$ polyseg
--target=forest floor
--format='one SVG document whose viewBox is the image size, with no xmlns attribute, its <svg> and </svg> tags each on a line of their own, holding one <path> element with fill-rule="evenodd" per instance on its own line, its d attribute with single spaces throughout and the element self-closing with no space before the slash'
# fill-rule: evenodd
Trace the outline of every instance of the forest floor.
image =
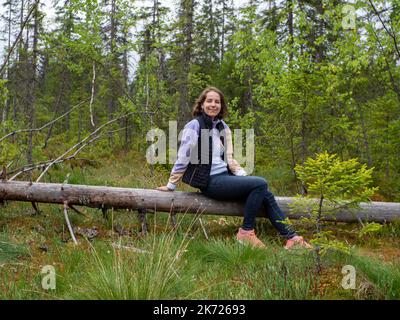
<svg viewBox="0 0 400 320">
<path fill-rule="evenodd" d="M 84 208 L 80 209 L 85 215 L 70 212 L 70 218 L 79 244 L 74 246 L 66 226 L 61 206 L 40 204 L 40 216 L 35 212 L 30 204 L 11 202 L 0 209 L 0 299 L 349 299 L 400 299 L 400 223 L 385 224 L 380 231 L 370 235 L 359 237 L 360 226 L 356 224 L 326 223 L 324 227 L 332 231 L 335 237 L 349 246 L 350 254 L 330 252 L 322 258 L 322 272 L 316 272 L 315 251 L 299 250 L 288 251 L 283 248 L 284 240 L 278 237 L 276 231 L 266 219 L 259 219 L 256 228 L 258 234 L 267 246 L 266 250 L 252 248 L 237 244 L 234 236 L 241 222 L 239 217 L 202 216 L 202 224 L 191 215 L 178 215 L 179 226 L 174 230 L 170 225 L 167 212 L 147 216 L 148 232 L 145 236 L 141 231 L 137 213 L 129 211 L 111 211 L 106 219 L 99 210 Z M 79 184 L 150 188 L 165 184 L 169 171 L 162 167 L 151 168 L 142 164 L 136 153 L 131 152 L 101 162 L 101 165 L 81 167 L 77 164 L 54 168 L 45 182 L 55 182 L 64 181 L 69 173 L 68 182 Z M 351 265 L 355 269 L 355 282 L 353 287 L 345 289 L 342 284 L 346 275 L 341 268 Z M 312 229 L 304 226 L 302 234 L 306 239 L 312 236 Z M 183 190 L 191 190 L 181 185 Z M 51 271 L 56 274 L 53 280 Z"/>
</svg>

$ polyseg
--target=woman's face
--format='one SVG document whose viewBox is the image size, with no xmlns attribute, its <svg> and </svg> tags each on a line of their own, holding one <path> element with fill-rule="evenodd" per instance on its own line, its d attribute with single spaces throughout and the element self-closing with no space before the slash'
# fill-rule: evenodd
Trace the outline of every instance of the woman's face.
<svg viewBox="0 0 400 320">
<path fill-rule="evenodd" d="M 221 101 L 220 96 L 216 91 L 211 91 L 206 94 L 206 97 L 203 103 L 203 109 L 205 113 L 209 116 L 214 119 L 219 113 L 221 110 Z"/>
</svg>

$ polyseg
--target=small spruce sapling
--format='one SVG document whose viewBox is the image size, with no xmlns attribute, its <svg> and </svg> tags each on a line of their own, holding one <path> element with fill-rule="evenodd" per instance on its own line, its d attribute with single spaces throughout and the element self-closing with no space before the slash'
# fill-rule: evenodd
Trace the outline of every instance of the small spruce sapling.
<svg viewBox="0 0 400 320">
<path fill-rule="evenodd" d="M 350 252 L 349 247 L 344 243 L 335 238 L 331 231 L 323 229 L 322 221 L 325 216 L 334 215 L 340 209 L 359 208 L 360 202 L 369 202 L 372 195 L 376 192 L 377 188 L 369 187 L 372 181 L 372 176 L 373 168 L 367 169 L 366 164 L 360 164 L 357 159 L 353 159 L 342 161 L 334 154 L 331 155 L 326 152 L 322 153 L 316 154 L 315 158 L 308 158 L 303 165 L 297 165 L 295 168 L 299 178 L 309 190 L 306 196 L 297 196 L 291 207 L 291 211 L 295 213 L 300 210 L 309 214 L 307 218 L 302 218 L 301 221 L 314 227 L 314 233 L 311 242 L 315 248 L 317 267 L 319 273 L 322 269 L 321 257 L 325 255 L 329 250 L 333 250 L 348 253 Z"/>
</svg>

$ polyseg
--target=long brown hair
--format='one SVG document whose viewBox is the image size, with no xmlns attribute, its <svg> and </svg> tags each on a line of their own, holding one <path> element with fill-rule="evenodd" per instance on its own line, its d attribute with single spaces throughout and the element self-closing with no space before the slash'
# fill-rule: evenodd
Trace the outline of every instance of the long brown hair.
<svg viewBox="0 0 400 320">
<path fill-rule="evenodd" d="M 209 92 L 213 91 L 219 94 L 220 98 L 221 105 L 221 109 L 217 117 L 221 119 L 227 116 L 228 112 L 228 111 L 224 96 L 223 94 L 218 88 L 209 86 L 211 87 L 209 87 L 205 88 L 195 102 L 192 113 L 193 117 L 195 117 L 199 116 L 203 113 L 202 109 L 202 105 L 204 102 L 206 98 L 206 96 Z"/>
</svg>

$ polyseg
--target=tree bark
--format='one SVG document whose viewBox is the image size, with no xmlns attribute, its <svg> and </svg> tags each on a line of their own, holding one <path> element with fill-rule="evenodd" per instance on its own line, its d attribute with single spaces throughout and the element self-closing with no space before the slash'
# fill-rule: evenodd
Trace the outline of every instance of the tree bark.
<svg viewBox="0 0 400 320">
<path fill-rule="evenodd" d="M 12 3 L 13 2 L 9 1 L 8 6 L 9 13 L 7 24 L 8 22 L 8 42 L 7 49 L 10 54 L 11 48 L 11 35 L 12 15 Z M 0 122 L 4 122 L 8 120 L 8 115 L 11 103 L 9 95 L 7 95 L 5 104 Z M 8 83 L 9 82 L 11 77 L 10 76 L 10 65 L 11 67 L 10 58 L 11 53 L 5 62 L 6 64 L 7 62 L 7 73 L 6 77 Z M 9 84 L 6 85 L 9 86 Z"/>
<path fill-rule="evenodd" d="M 180 22 L 180 28 L 182 33 L 182 37 L 181 39 L 183 42 L 179 44 L 179 58 L 178 81 L 179 102 L 178 117 L 178 130 L 181 130 L 184 126 L 191 118 L 191 111 L 189 91 L 189 79 L 190 67 L 192 59 L 193 49 L 192 47 L 193 43 L 194 15 L 195 0 L 181 0 L 180 7 L 181 5 L 181 10 L 179 18 Z"/>
<path fill-rule="evenodd" d="M 293 60 L 294 44 L 294 33 L 293 14 L 293 0 L 288 0 L 287 2 L 288 14 L 288 18 L 287 23 L 288 29 L 289 35 L 288 33 L 289 49 L 289 64 L 291 64 Z"/>
<path fill-rule="evenodd" d="M 167 192 L 149 189 L 141 189 L 78 185 L 47 183 L 35 183 L 16 181 L 2 181 L 0 183 L 0 200 L 22 201 L 43 203 L 62 204 L 75 205 L 99 208 L 129 209 L 133 210 L 148 209 L 160 212 L 170 212 L 172 208 L 176 212 L 195 214 L 235 216 L 243 216 L 243 202 L 231 201 L 219 201 L 208 198 L 199 193 L 175 192 Z M 351 212 L 347 209 L 338 210 L 335 215 L 324 216 L 321 220 L 343 222 L 356 222 L 360 221 L 391 222 L 400 220 L 400 203 L 375 202 L 361 204 L 361 209 L 355 209 Z M 294 199 L 287 197 L 276 197 L 277 202 L 283 211 L 292 219 L 297 219 L 308 214 L 289 214 L 289 205 Z M 264 209 L 261 209 L 257 216 L 265 217 Z"/>
<path fill-rule="evenodd" d="M 39 18 L 39 11 L 38 7 L 40 1 L 37 1 L 37 5 L 35 7 L 33 15 L 34 19 L 33 34 L 32 57 L 30 63 L 30 71 L 28 65 L 28 74 L 30 74 L 28 94 L 28 117 L 29 129 L 33 129 L 35 125 L 36 117 L 36 83 L 37 79 L 36 74 L 38 52 Z M 33 165 L 33 131 L 30 131 L 28 137 L 27 161 L 29 165 Z"/>
</svg>

